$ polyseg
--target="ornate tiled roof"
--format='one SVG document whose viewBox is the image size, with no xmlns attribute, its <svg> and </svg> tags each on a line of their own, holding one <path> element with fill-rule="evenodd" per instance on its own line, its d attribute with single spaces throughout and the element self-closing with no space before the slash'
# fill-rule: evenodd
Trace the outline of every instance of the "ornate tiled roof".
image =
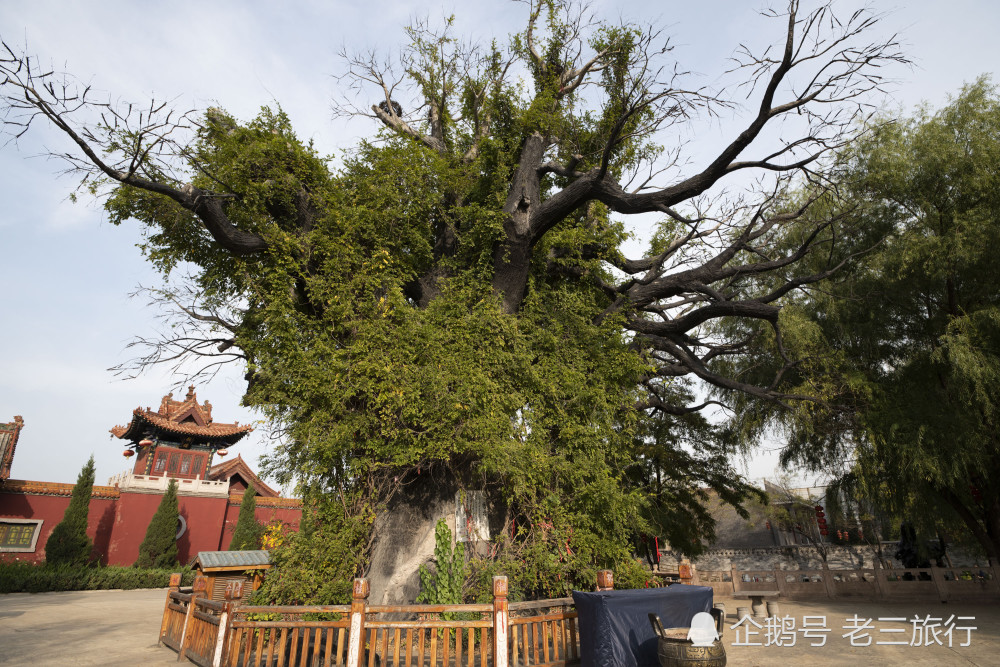
<svg viewBox="0 0 1000 667">
<path fill-rule="evenodd" d="M 253 430 L 252 426 L 214 422 L 212 416 L 212 405 L 207 401 L 199 404 L 192 384 L 184 400 L 174 400 L 171 393 L 163 397 L 159 409 L 155 411 L 148 407 L 144 409 L 140 407 L 134 410 L 132 420 L 128 425 L 116 426 L 109 431 L 116 437 L 136 442 L 152 431 L 159 434 L 172 435 L 182 438 L 191 437 L 208 440 L 223 441 L 229 444 L 234 443 Z"/>
<path fill-rule="evenodd" d="M 7 479 L 9 475 L 19 435 L 24 424 L 22 416 L 15 416 L 14 421 L 10 423 L 0 423 L 0 482 Z"/>
<path fill-rule="evenodd" d="M 246 481 L 249 486 L 253 487 L 257 495 L 261 497 L 278 497 L 279 493 L 267 485 L 253 472 L 240 455 L 235 458 L 211 467 L 208 472 L 207 479 L 217 481 L 228 480 L 237 473 Z"/>
</svg>

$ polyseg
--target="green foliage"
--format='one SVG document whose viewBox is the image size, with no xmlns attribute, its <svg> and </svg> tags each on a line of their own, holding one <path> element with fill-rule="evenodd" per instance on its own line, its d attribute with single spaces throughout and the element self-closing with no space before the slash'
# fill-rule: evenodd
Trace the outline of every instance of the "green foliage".
<svg viewBox="0 0 1000 667">
<path fill-rule="evenodd" d="M 462 488 L 486 489 L 518 526 L 480 569 L 493 571 L 497 563 L 519 569 L 517 589 L 532 595 L 590 585 L 598 569 L 611 566 L 631 572 L 633 536 L 641 532 L 666 535 L 688 553 L 696 553 L 712 532 L 701 484 L 715 487 L 724 500 L 738 505 L 752 493 L 726 461 L 733 438 L 694 419 L 654 417 L 637 405 L 655 384 L 665 399 L 694 395 L 684 381 L 657 377 L 654 360 L 623 325 L 631 307 L 618 308 L 611 268 L 629 234 L 597 200 L 567 209 L 538 240 L 520 247 L 527 272 L 524 298 L 512 309 L 494 283 L 509 241 L 508 197 L 526 140 L 541 135 L 556 137 L 544 155 L 583 173 L 598 169 L 623 177 L 659 150 L 648 141 L 654 127 L 684 107 L 642 106 L 650 45 L 635 26 L 598 26 L 589 46 L 607 54 L 608 64 L 591 78 L 602 94 L 584 95 L 561 89 L 556 72 L 578 56 L 574 30 L 557 3 L 546 3 L 535 39 L 546 64 L 534 60 L 522 34 L 512 48 L 534 77 L 532 94 L 508 78 L 504 50 L 495 44 L 472 58 L 450 34 L 413 26 L 403 55 L 407 73 L 433 110 L 413 125 L 441 141 L 440 151 L 388 130 L 356 147 L 337 169 L 295 134 L 285 113 L 267 108 L 246 124 L 210 108 L 184 155 L 192 185 L 214 193 L 237 230 L 265 239 L 267 251 L 239 256 L 222 249 L 194 213 L 166 196 L 127 186 L 118 187 L 105 204 L 113 223 L 136 217 L 145 227 L 144 253 L 166 275 L 181 265 L 193 269 L 193 289 L 207 310 L 232 314 L 208 335 L 231 337 L 246 361 L 250 384 L 243 403 L 262 412 L 283 437 L 263 470 L 284 485 L 295 481 L 314 510 L 298 535 L 275 552 L 275 565 L 260 595 L 271 600 L 329 602 L 344 599 L 370 555 L 373 519 L 399 484 L 433 466 L 447 471 Z M 540 186 L 543 200 L 571 178 L 555 173 Z"/>
<path fill-rule="evenodd" d="M 179 519 L 179 511 L 177 493 L 178 485 L 176 479 L 171 478 L 159 505 L 148 526 L 145 538 L 139 548 L 139 554 L 134 566 L 138 568 L 154 568 L 159 569 L 175 567 L 178 562 L 178 551 L 176 539 Z"/>
<path fill-rule="evenodd" d="M 177 570 L 165 569 L 145 569 L 117 566 L 100 566 L 94 567 L 64 564 L 56 565 L 36 565 L 24 562 L 0 562 L 0 593 L 37 593 L 59 591 L 162 588 L 169 586 L 169 576 Z M 188 586 L 192 584 L 195 574 L 193 570 L 183 570 L 182 575 L 182 585 Z"/>
<path fill-rule="evenodd" d="M 240 510 L 237 521 L 228 550 L 255 550 L 260 549 L 264 528 L 256 519 L 255 514 L 256 503 L 255 498 L 256 492 L 250 487 L 243 495 Z"/>
<path fill-rule="evenodd" d="M 93 543 L 87 534 L 89 507 L 95 476 L 94 459 L 92 455 L 79 474 L 78 479 L 72 490 L 71 500 L 62 520 L 52 531 L 45 545 L 46 562 L 55 565 L 78 566 L 86 565 L 90 562 Z"/>
<path fill-rule="evenodd" d="M 299 531 L 289 534 L 285 543 L 269 551 L 272 566 L 259 589 L 254 594 L 254 602 L 262 604 L 302 604 L 307 605 L 348 604 L 351 600 L 353 578 L 363 574 L 367 553 L 365 546 L 370 539 L 370 526 L 375 514 L 372 508 L 314 502 L 304 507 Z"/>
<path fill-rule="evenodd" d="M 781 415 L 790 438 L 785 460 L 841 473 L 835 489 L 850 499 L 876 532 L 891 521 L 909 520 L 926 532 L 971 536 L 992 558 L 1000 558 L 1000 440 L 1000 291 L 994 277 L 1000 273 L 1000 260 L 993 250 L 1000 242 L 1000 98 L 986 78 L 966 86 L 944 109 L 919 108 L 913 117 L 888 120 L 840 155 L 839 171 L 849 199 L 840 212 L 853 220 L 856 233 L 847 251 L 856 254 L 848 270 L 826 289 L 799 298 L 782 316 L 796 319 L 790 339 L 807 351 L 814 361 L 799 368 L 788 380 L 829 400 Z"/>
<path fill-rule="evenodd" d="M 424 564 L 420 565 L 419 572 L 421 590 L 415 601 L 434 605 L 457 604 L 463 603 L 463 589 L 468 573 L 463 542 L 452 545 L 452 534 L 444 519 L 440 519 L 435 526 L 435 543 L 434 556 L 435 568 L 433 572 Z"/>
</svg>

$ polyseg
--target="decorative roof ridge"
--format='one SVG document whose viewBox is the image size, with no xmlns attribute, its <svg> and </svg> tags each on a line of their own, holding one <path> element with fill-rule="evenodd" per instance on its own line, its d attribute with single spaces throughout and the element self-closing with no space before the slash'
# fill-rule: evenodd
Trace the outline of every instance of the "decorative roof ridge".
<svg viewBox="0 0 1000 667">
<path fill-rule="evenodd" d="M 248 467 L 248 465 L 244 459 L 243 461 L 241 454 L 237 454 L 236 457 L 227 461 L 223 461 L 212 466 L 209 471 L 209 475 L 220 473 L 224 471 L 228 471 L 228 469 L 238 465 L 241 462 Z"/>
<path fill-rule="evenodd" d="M 133 419 L 129 424 L 116 426 L 109 430 L 114 437 L 123 438 L 135 427 L 137 422 L 144 422 L 162 430 L 183 435 L 188 435 L 210 437 L 226 437 L 239 435 L 241 437 L 255 429 L 252 425 L 239 425 L 238 421 L 231 424 L 210 422 L 203 425 L 178 422 L 157 412 L 150 409 L 137 408 L 133 413 Z"/>
<path fill-rule="evenodd" d="M 247 462 L 242 459 L 241 455 L 237 455 L 234 459 L 216 465 L 211 467 L 207 474 L 207 479 L 219 481 L 223 477 L 228 480 L 234 474 L 238 471 L 242 473 L 246 473 L 249 479 L 245 480 L 257 489 L 258 497 L 279 497 L 279 493 L 268 485 L 252 470 Z M 257 488 L 258 486 L 267 492 L 267 494 L 261 494 Z"/>
<path fill-rule="evenodd" d="M 13 422 L 5 423 L 0 423 L 0 432 L 7 434 L 7 446 L 0 453 L 0 483 L 9 478 L 15 452 L 18 442 L 20 433 L 24 426 L 23 416 L 15 415 Z"/>
</svg>

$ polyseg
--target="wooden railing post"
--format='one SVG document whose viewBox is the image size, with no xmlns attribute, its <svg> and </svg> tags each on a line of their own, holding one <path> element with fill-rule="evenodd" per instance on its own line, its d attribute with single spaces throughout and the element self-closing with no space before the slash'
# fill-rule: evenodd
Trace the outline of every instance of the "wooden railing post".
<svg viewBox="0 0 1000 667">
<path fill-rule="evenodd" d="M 606 591 L 614 589 L 614 576 L 612 570 L 599 570 L 597 576 L 597 592 Z"/>
<path fill-rule="evenodd" d="M 223 609 L 220 615 L 217 634 L 212 661 L 212 667 L 221 667 L 225 648 L 230 639 L 232 619 L 235 607 L 239 605 L 243 595 L 244 581 L 230 580 L 227 585 L 224 595 Z"/>
<path fill-rule="evenodd" d="M 188 631 L 192 617 L 196 607 L 197 598 L 204 595 L 207 588 L 207 578 L 201 575 L 195 577 L 180 641 L 177 661 L 184 659 L 187 646 L 190 636 Z"/>
<path fill-rule="evenodd" d="M 353 586 L 353 596 L 350 614 L 349 647 L 347 661 L 347 667 L 363 667 L 362 662 L 364 658 L 364 648 L 365 644 L 364 629 L 368 595 L 370 591 L 369 582 L 364 578 L 355 578 Z"/>
<path fill-rule="evenodd" d="M 162 640 L 167 630 L 169 619 L 169 605 L 171 601 L 171 592 L 178 592 L 182 577 L 181 573 L 174 573 L 170 575 L 169 588 L 167 593 L 158 641 L 158 646 L 162 646 Z"/>
<path fill-rule="evenodd" d="M 507 596 L 508 592 L 508 581 L 506 576 L 493 576 L 493 629 L 494 633 L 493 650 L 493 667 L 508 667 L 509 649 L 508 645 L 509 629 L 509 613 Z M 470 656 L 472 650 L 470 645 Z"/>
</svg>

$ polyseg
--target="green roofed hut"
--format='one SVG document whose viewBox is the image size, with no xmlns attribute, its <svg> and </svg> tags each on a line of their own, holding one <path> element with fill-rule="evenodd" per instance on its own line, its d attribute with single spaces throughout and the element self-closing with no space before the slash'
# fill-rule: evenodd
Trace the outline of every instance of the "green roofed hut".
<svg viewBox="0 0 1000 667">
<path fill-rule="evenodd" d="M 244 551 L 200 551 L 190 565 L 198 574 L 207 577 L 206 596 L 214 600 L 222 600 L 228 583 L 232 581 L 240 581 L 244 583 L 243 601 L 261 585 L 265 571 L 271 567 L 269 552 L 265 550 L 246 550 Z"/>
</svg>

